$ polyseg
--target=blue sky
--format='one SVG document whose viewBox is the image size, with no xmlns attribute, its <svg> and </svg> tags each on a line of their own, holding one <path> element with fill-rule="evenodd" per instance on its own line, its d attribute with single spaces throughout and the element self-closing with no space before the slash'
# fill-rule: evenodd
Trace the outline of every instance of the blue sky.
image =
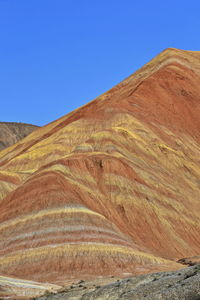
<svg viewBox="0 0 200 300">
<path fill-rule="evenodd" d="M 125 0 L 0 0 L 0 121 L 15 121 L 43 125 L 52 121 L 93 99 L 124 79 L 164 49 L 168 47 L 172 47 L 189 50 L 200 50 L 200 1 L 168 0 L 169 1 L 145 0 L 141 1 Z"/>
</svg>

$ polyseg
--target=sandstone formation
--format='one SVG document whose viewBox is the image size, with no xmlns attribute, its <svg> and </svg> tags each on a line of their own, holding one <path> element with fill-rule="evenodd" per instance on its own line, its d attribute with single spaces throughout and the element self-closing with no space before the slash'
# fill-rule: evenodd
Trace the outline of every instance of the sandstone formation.
<svg viewBox="0 0 200 300">
<path fill-rule="evenodd" d="M 41 283 L 32 281 L 22 280 L 21 279 L 2 276 L 0 276 L 0 299 L 10 299 L 15 300 L 20 299 L 18 300 L 26 299 L 30 299 L 30 297 L 42 295 L 46 293 L 47 290 L 49 293 L 58 291 L 61 287 L 56 285 L 45 283 Z"/>
<path fill-rule="evenodd" d="M 17 142 L 21 139 L 25 137 L 38 127 L 38 126 L 33 125 L 29 124 L 12 122 L 0 122 L 0 150 L 1 150 L 16 143 Z"/>
<path fill-rule="evenodd" d="M 184 266 L 175 262 L 184 257 L 198 256 L 200 252 L 200 203 L 199 199 L 200 185 L 199 177 L 200 173 L 200 52 L 185 51 L 174 49 L 167 49 L 138 71 L 109 91 L 88 104 L 53 122 L 35 131 L 16 144 L 0 152 L 0 275 L 63 285 L 67 280 L 95 278 L 99 276 L 115 276 L 126 277 L 146 273 L 179 269 Z"/>
</svg>

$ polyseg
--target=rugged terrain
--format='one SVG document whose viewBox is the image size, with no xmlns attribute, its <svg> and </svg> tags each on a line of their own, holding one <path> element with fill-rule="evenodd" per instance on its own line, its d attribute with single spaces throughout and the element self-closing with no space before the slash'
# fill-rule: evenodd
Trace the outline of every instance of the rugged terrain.
<svg viewBox="0 0 200 300">
<path fill-rule="evenodd" d="M 29 124 L 12 122 L 0 122 L 0 150 L 4 149 L 5 148 L 14 144 L 20 140 L 25 137 L 37 128 L 39 127 L 34 125 Z"/>
<path fill-rule="evenodd" d="M 117 276 L 121 278 L 147 273 L 180 269 L 184 266 L 178 260 L 189 257 L 194 257 L 200 255 L 200 204 L 199 200 L 200 184 L 199 178 L 200 174 L 200 52 L 185 51 L 174 49 L 167 49 L 138 71 L 110 90 L 93 101 L 63 117 L 35 131 L 16 144 L 0 152 L 0 275 L 39 282 L 47 282 L 60 286 L 72 281 L 81 279 L 88 280 L 104 277 Z"/>
<path fill-rule="evenodd" d="M 74 299 L 79 300 L 159 300 L 200 300 L 200 265 L 173 272 L 155 273 L 146 275 L 142 275 L 122 280 L 114 280 L 108 284 L 99 285 L 89 282 L 80 281 L 80 282 L 67 287 L 53 293 L 46 293 L 45 297 L 33 298 L 35 300 L 70 300 Z"/>
</svg>

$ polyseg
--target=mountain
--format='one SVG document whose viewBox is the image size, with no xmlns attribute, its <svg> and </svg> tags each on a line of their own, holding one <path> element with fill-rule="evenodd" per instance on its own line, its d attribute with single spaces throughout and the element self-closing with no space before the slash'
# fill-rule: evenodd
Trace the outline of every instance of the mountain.
<svg viewBox="0 0 200 300">
<path fill-rule="evenodd" d="M 200 250 L 200 203 L 199 199 L 200 185 L 200 70 L 200 52 L 185 51 L 171 48 L 164 51 L 138 71 L 95 100 L 55 121 L 35 131 L 16 144 L 0 152 L 0 275 L 60 285 L 65 284 L 68 280 L 115 276 L 125 277 L 139 274 L 179 269 L 184 266 L 177 261 L 183 258 L 199 256 Z"/>
<path fill-rule="evenodd" d="M 12 145 L 19 141 L 21 139 L 25 137 L 38 127 L 38 126 L 33 125 L 29 124 L 12 122 L 0 122 L 0 151 L 3 149 Z"/>
</svg>

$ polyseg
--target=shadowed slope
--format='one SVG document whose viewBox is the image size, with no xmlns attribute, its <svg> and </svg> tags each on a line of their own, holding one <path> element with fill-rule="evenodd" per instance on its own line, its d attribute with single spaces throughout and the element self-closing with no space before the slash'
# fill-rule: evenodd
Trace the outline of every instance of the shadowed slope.
<svg viewBox="0 0 200 300">
<path fill-rule="evenodd" d="M 0 122 L 0 150 L 4 149 L 5 148 L 14 144 L 20 140 L 25 137 L 33 131 L 39 127 L 34 125 L 29 124 L 12 122 Z"/>
<path fill-rule="evenodd" d="M 81 277 L 116 274 L 122 275 L 128 273 L 134 274 L 158 270 L 175 269 L 181 267 L 172 260 L 198 255 L 200 251 L 199 188 L 200 164 L 199 160 L 200 122 L 199 116 L 200 104 L 200 53 L 171 49 L 167 49 L 140 70 L 106 93 L 88 104 L 34 132 L 23 140 L 0 153 L 1 198 L 0 207 L 1 212 L 0 221 L 1 250 L 0 271 L 6 275 L 13 275 L 29 279 L 55 282 L 59 283 L 70 277 Z"/>
</svg>

